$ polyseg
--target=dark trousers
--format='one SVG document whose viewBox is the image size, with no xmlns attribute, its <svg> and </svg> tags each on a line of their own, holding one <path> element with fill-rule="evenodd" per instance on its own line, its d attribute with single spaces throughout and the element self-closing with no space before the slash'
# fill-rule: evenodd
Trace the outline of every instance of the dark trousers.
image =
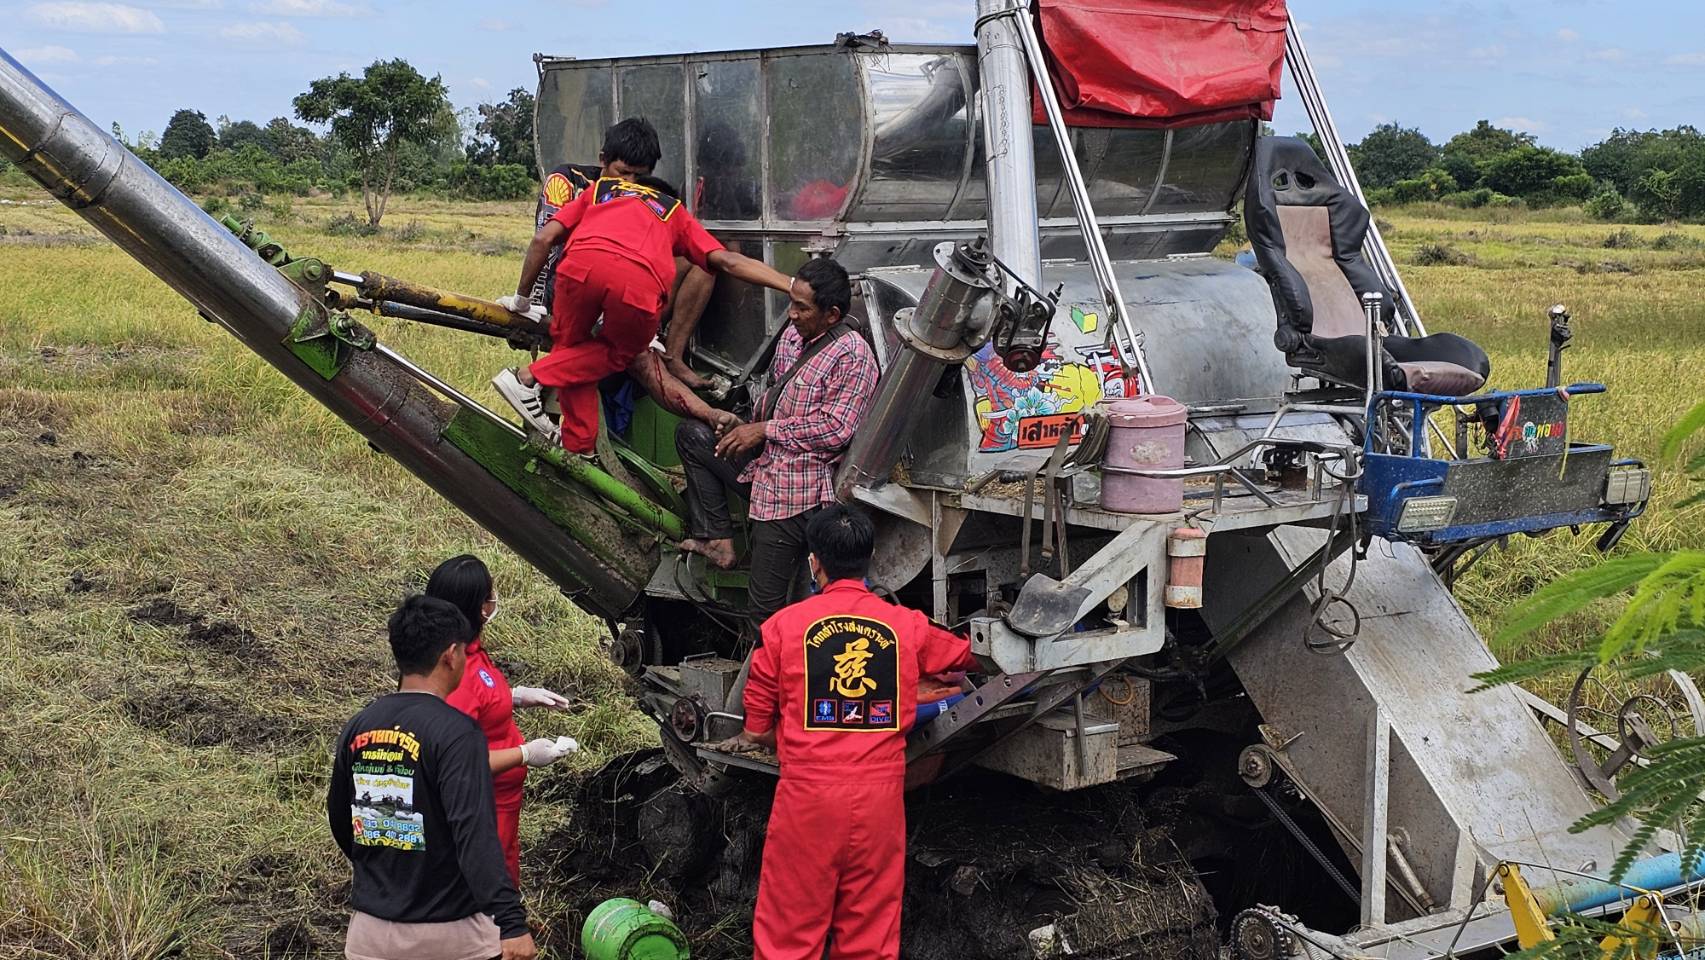
<svg viewBox="0 0 1705 960">
<path fill-rule="evenodd" d="M 728 498 L 730 490 L 749 498 L 751 485 L 739 483 L 738 475 L 756 456 L 756 450 L 732 461 L 715 455 L 716 438 L 712 428 L 698 420 L 682 420 L 676 431 L 676 443 L 686 477 L 689 535 L 696 539 L 727 539 L 733 536 L 733 525 L 729 515 Z M 758 625 L 789 602 L 796 584 L 802 587 L 807 579 L 805 528 L 818 507 L 792 517 L 776 520 L 758 520 L 751 523 L 750 561 L 748 595 L 749 615 Z"/>
</svg>

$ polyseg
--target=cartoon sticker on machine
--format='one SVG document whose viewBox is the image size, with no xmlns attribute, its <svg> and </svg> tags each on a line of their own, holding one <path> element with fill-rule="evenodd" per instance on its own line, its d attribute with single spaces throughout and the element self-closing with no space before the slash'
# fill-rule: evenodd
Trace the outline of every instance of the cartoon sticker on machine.
<svg viewBox="0 0 1705 960">
<path fill-rule="evenodd" d="M 1103 398 L 1122 398 L 1125 394 L 1124 371 L 1111 348 L 1097 336 L 1098 316 L 1091 306 L 1079 304 L 1069 308 L 1072 326 L 1064 331 L 1071 342 L 1066 344 L 1051 332 L 1037 367 L 1023 374 L 1006 368 L 990 344 L 965 361 L 981 436 L 978 452 L 994 453 L 1020 449 L 1044 449 L 1054 447 L 1062 434 L 1071 431 L 1074 444 L 1082 434 L 1081 414 Z"/>
</svg>

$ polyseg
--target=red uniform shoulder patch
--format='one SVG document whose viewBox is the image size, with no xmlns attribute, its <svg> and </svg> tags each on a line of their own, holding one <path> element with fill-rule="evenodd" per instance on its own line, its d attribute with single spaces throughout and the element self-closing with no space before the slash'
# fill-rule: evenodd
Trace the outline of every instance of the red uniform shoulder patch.
<svg viewBox="0 0 1705 960">
<path fill-rule="evenodd" d="M 664 192 L 629 181 L 616 178 L 607 177 L 597 180 L 593 203 L 602 204 L 616 200 L 632 198 L 639 200 L 661 221 L 667 221 L 682 204 L 678 199 Z"/>
</svg>

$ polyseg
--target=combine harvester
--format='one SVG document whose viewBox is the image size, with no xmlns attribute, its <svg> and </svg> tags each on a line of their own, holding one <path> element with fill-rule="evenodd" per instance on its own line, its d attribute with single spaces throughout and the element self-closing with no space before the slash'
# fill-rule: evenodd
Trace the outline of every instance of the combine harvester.
<svg viewBox="0 0 1705 960">
<path fill-rule="evenodd" d="M 1174 842 L 1192 868 L 1183 905 L 1245 958 L 1475 955 L 1514 941 L 1519 919 L 1628 907 L 1619 889 L 1580 878 L 1607 871 L 1628 832 L 1568 829 L 1656 741 L 1705 729 L 1698 691 L 1678 674 L 1670 691 L 1609 698 L 1594 674 L 1562 709 L 1512 688 L 1470 694 L 1471 674 L 1497 665 L 1448 589 L 1453 577 L 1505 537 L 1602 524 L 1607 549 L 1645 505 L 1650 477 L 1641 465 L 1567 433 L 1569 407 L 1604 388 L 1559 379 L 1568 314 L 1534 305 L 1552 350 L 1547 384 L 1486 393 L 1486 354 L 1464 337 L 1427 332 L 1369 215 L 1301 44 L 1280 1 L 1147 2 L 1116 13 L 1097 3 L 980 1 L 966 18 L 976 46 L 894 44 L 874 33 L 809 47 L 594 60 L 537 56 L 540 169 L 595 158 L 602 129 L 620 116 L 645 114 L 664 136 L 661 169 L 723 242 L 789 272 L 812 255 L 833 255 L 857 276 L 854 314 L 884 368 L 878 395 L 842 466 L 837 492 L 880 518 L 877 585 L 969 635 L 988 669 L 929 705 L 910 742 L 913 783 L 939 782 L 973 765 L 1045 786 L 1062 807 L 1099 789 L 1171 804 Z M 217 222 L 7 56 L 0 56 L 0 151 L 219 324 L 514 550 L 608 627 L 615 658 L 638 677 L 663 741 L 644 806 L 658 816 L 740 802 L 775 766 L 707 747 L 737 729 L 745 577 L 676 551 L 684 509 L 671 478 L 673 420 L 642 400 L 625 435 L 599 463 L 561 455 L 377 340 L 357 319 L 364 309 L 541 347 L 545 331 L 495 305 L 297 256 L 249 225 Z M 1028 949 L 1038 956 L 1155 956 L 1141 924 L 1156 912 L 1113 884 L 1030 902 Z M 754 390 L 785 305 L 765 292 L 722 287 L 701 324 L 695 360 Z M 1325 150 L 1260 134 L 1286 62 Z M 695 864 L 725 840 L 717 817 L 669 822 Z M 1257 268 L 1212 257 L 1242 203 Z M 1638 869 L 1643 888 L 1683 887 L 1678 859 L 1656 848 Z M 994 897 L 975 872 L 913 897 Z M 1036 803 L 1011 785 L 972 804 Z M 1562 760 L 1545 725 L 1561 728 L 1577 763 Z M 959 955 L 1015 955 L 992 939 Z"/>
</svg>

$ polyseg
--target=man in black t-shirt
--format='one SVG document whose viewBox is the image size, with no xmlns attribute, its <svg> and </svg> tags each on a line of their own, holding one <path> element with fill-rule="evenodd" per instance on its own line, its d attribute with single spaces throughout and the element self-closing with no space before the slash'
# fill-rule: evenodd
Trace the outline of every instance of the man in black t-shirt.
<svg viewBox="0 0 1705 960">
<path fill-rule="evenodd" d="M 390 643 L 401 677 L 398 691 L 373 701 L 347 724 L 340 737 L 326 806 L 332 835 L 353 865 L 352 916 L 344 951 L 348 960 L 531 960 L 537 955 L 518 893 L 511 880 L 497 834 L 486 738 L 471 718 L 444 701 L 462 680 L 471 630 L 460 610 L 441 599 L 412 595 L 388 620 Z"/>
</svg>

